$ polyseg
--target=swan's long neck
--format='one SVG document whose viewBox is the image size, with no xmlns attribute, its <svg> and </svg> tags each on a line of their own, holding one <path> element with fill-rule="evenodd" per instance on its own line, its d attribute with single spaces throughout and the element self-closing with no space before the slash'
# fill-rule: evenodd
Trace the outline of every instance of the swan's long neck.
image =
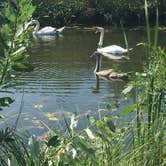
<svg viewBox="0 0 166 166">
<path fill-rule="evenodd" d="M 104 34 L 104 30 L 103 28 L 100 32 L 100 39 L 98 44 L 98 48 L 101 48 L 103 44 Z"/>
<path fill-rule="evenodd" d="M 34 29 L 34 31 L 35 33 L 39 31 L 40 25 L 39 21 L 36 20 L 35 22 L 36 26 Z"/>
<path fill-rule="evenodd" d="M 100 70 L 101 62 L 101 56 L 102 55 L 98 54 L 96 56 L 96 66 L 94 72 L 95 73 L 99 71 Z"/>
</svg>

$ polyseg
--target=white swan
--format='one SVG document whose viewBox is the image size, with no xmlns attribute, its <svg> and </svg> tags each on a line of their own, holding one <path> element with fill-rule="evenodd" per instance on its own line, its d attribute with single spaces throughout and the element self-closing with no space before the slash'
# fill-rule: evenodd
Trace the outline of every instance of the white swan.
<svg viewBox="0 0 166 166">
<path fill-rule="evenodd" d="M 59 28 L 59 29 L 49 26 L 43 28 L 39 30 L 40 26 L 40 24 L 38 20 L 33 20 L 32 19 L 31 24 L 35 24 L 37 26 L 34 28 L 33 35 L 54 35 L 62 33 L 65 28 L 66 27 Z"/>
<path fill-rule="evenodd" d="M 104 47 L 102 47 L 103 43 L 104 35 L 104 28 L 100 27 L 97 27 L 96 29 L 96 33 L 98 33 L 99 31 L 100 35 L 100 39 L 98 45 L 97 52 L 104 56 L 108 57 L 110 59 L 118 59 L 116 60 L 125 58 L 127 57 L 123 55 L 128 52 L 130 50 L 132 49 L 130 49 L 128 50 L 116 45 L 112 45 Z"/>
<path fill-rule="evenodd" d="M 118 79 L 122 80 L 126 80 L 128 77 L 127 73 L 121 73 L 113 72 L 113 70 L 111 69 L 100 71 L 101 61 L 101 55 L 108 57 L 110 59 L 118 60 L 123 59 L 127 59 L 127 57 L 123 55 L 128 52 L 128 49 L 125 49 L 119 46 L 115 45 L 113 45 L 105 47 L 102 48 L 104 36 L 104 28 L 100 27 L 97 27 L 96 30 L 97 30 L 96 33 L 100 32 L 100 39 L 98 45 L 97 51 L 94 52 L 91 56 L 91 57 L 95 56 L 96 58 L 96 66 L 94 70 L 95 75 L 96 75 L 108 78 L 109 79 L 113 79 L 117 80 Z"/>
</svg>

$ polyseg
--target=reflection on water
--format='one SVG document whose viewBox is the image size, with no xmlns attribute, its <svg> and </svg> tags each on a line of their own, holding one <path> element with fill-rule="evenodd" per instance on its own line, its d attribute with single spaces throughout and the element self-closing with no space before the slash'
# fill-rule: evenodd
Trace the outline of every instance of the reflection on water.
<svg viewBox="0 0 166 166">
<path fill-rule="evenodd" d="M 21 118 L 19 122 L 19 126 L 32 129 L 39 125 L 36 120 L 41 120 L 48 124 L 48 120 L 44 113 L 48 112 L 53 113 L 59 118 L 61 117 L 62 113 L 75 112 L 79 107 L 79 113 L 84 114 L 87 112 L 96 112 L 101 102 L 110 102 L 113 100 L 121 101 L 121 92 L 126 84 L 125 82 L 112 82 L 104 80 L 101 80 L 99 85 L 99 78 L 95 78 L 93 71 L 95 66 L 95 61 L 89 57 L 96 49 L 99 38 L 98 36 L 89 31 L 81 31 L 69 30 L 67 29 L 62 36 L 58 36 L 49 38 L 36 38 L 32 41 L 33 44 L 29 51 L 31 55 L 31 61 L 35 68 L 33 72 L 24 74 L 19 77 L 19 81 L 26 84 L 15 87 L 11 90 L 15 94 L 1 94 L 4 95 L 8 95 L 16 99 L 13 105 L 3 112 L 11 119 L 6 119 L 5 124 L 11 124 L 16 117 L 16 114 L 20 108 L 22 93 L 24 90 L 24 99 Z M 101 69 L 107 69 L 112 68 L 120 70 L 124 72 L 137 71 L 141 71 L 146 60 L 146 54 L 142 48 L 135 45 L 141 41 L 145 41 L 145 31 L 126 31 L 129 45 L 133 50 L 130 55 L 130 60 L 117 62 L 109 60 L 103 57 Z M 112 30 L 105 33 L 104 45 L 115 44 L 125 47 L 122 30 Z M 125 103 L 118 112 L 120 112 L 127 102 Z M 98 92 L 100 93 L 93 93 Z"/>
</svg>

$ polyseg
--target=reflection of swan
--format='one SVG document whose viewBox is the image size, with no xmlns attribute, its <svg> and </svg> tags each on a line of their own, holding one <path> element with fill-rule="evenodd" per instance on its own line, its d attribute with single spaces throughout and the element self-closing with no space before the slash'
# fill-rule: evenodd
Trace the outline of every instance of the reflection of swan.
<svg viewBox="0 0 166 166">
<path fill-rule="evenodd" d="M 126 73 L 119 73 L 115 72 L 111 69 L 107 69 L 109 70 L 104 70 L 97 72 L 96 71 L 96 75 L 101 76 L 99 77 L 104 77 L 110 80 L 128 80 L 128 74 Z"/>
<path fill-rule="evenodd" d="M 62 33 L 65 28 L 66 27 L 59 28 L 59 29 L 49 26 L 43 28 L 39 30 L 40 26 L 40 24 L 38 20 L 33 20 L 32 19 L 31 24 L 35 24 L 36 26 L 33 32 L 33 35 L 54 35 Z"/>
<path fill-rule="evenodd" d="M 91 56 L 94 56 L 95 54 L 96 58 L 96 66 L 94 72 L 96 75 L 107 79 L 110 80 L 127 80 L 128 78 L 128 74 L 126 73 L 119 73 L 115 72 L 111 69 L 99 71 L 101 63 L 101 54 L 97 52 L 96 52 Z"/>
<path fill-rule="evenodd" d="M 33 35 L 34 39 L 37 41 L 50 42 L 55 41 L 57 38 L 60 39 L 58 38 L 62 39 L 65 37 L 61 34 L 57 34 L 59 35 Z"/>
<path fill-rule="evenodd" d="M 119 46 L 115 45 L 111 45 L 106 47 L 102 47 L 103 43 L 104 35 L 104 28 L 100 27 L 97 27 L 96 29 L 96 33 L 98 33 L 99 31 L 100 35 L 100 40 L 99 40 L 97 52 L 104 56 L 105 56 L 111 59 L 122 59 L 127 57 L 123 55 L 128 52 L 128 49 L 125 49 Z M 131 50 L 130 48 L 129 50 Z"/>
</svg>

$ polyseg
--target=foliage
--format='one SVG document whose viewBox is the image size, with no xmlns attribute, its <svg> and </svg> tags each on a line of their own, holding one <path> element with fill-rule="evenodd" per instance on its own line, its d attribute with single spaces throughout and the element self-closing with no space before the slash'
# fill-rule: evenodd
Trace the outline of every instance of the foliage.
<svg viewBox="0 0 166 166">
<path fill-rule="evenodd" d="M 28 34 L 29 34 L 27 29 L 29 24 L 26 22 L 29 20 L 33 13 L 35 8 L 32 6 L 31 1 L 21 0 L 16 0 L 12 1 L 8 0 L 4 0 L 6 1 L 1 2 L 1 7 L 0 18 L 2 21 L 0 27 L 0 88 L 3 88 L 12 86 L 12 80 L 14 80 L 18 72 L 26 71 L 30 71 L 33 67 L 29 64 L 28 59 L 29 55 L 27 53 L 26 48 L 29 42 L 28 41 Z M 13 100 L 8 97 L 3 97 L 5 98 L 0 98 L 0 107 L 7 106 L 13 102 Z"/>
<path fill-rule="evenodd" d="M 38 7 L 34 15 L 43 25 L 49 24 L 50 23 L 54 25 L 70 25 L 74 24 L 95 25 L 93 24 L 119 25 L 121 21 L 125 25 L 145 25 L 144 12 L 144 0 L 139 0 L 141 1 L 135 0 L 93 0 L 54 0 L 50 1 L 46 0 L 41 1 L 39 0 L 33 0 L 33 3 Z M 160 24 L 166 24 L 165 20 L 166 16 L 165 13 L 166 5 L 165 0 L 160 0 L 156 1 L 152 0 L 149 0 L 149 6 L 150 10 L 149 14 L 151 18 L 150 22 L 154 24 L 155 16 L 155 10 L 157 6 L 160 12 L 159 13 Z"/>
<path fill-rule="evenodd" d="M 0 4 L 0 21 L 1 19 L 0 26 L 0 82 L 1 94 L 3 89 L 8 87 L 13 86 L 16 75 L 21 73 L 23 71 L 29 71 L 33 68 L 28 61 L 29 56 L 27 53 L 26 48 L 28 45 L 28 35 L 29 37 L 28 29 L 28 25 L 30 25 L 26 22 L 30 19 L 35 8 L 32 6 L 31 1 L 21 0 L 3 0 Z M 13 129 L 6 128 L 0 130 L 0 161 L 1 165 L 20 165 L 24 166 L 28 163 L 33 163 L 29 157 L 28 152 L 24 146 L 23 140 L 17 135 Z M 8 106 L 15 101 L 9 97 L 0 97 L 0 112 L 4 106 Z M 0 118 L 4 118 L 1 114 Z"/>
<path fill-rule="evenodd" d="M 11 161 L 13 162 L 12 165 L 18 165 L 18 161 L 19 163 L 19 165 L 25 165 L 27 158 L 25 158 L 26 154 L 26 149 L 24 148 L 21 140 L 22 140 L 19 136 L 14 133 L 11 129 L 7 128 L 5 130 L 1 130 L 0 133 L 0 162 L 3 166 L 7 166 Z"/>
</svg>

